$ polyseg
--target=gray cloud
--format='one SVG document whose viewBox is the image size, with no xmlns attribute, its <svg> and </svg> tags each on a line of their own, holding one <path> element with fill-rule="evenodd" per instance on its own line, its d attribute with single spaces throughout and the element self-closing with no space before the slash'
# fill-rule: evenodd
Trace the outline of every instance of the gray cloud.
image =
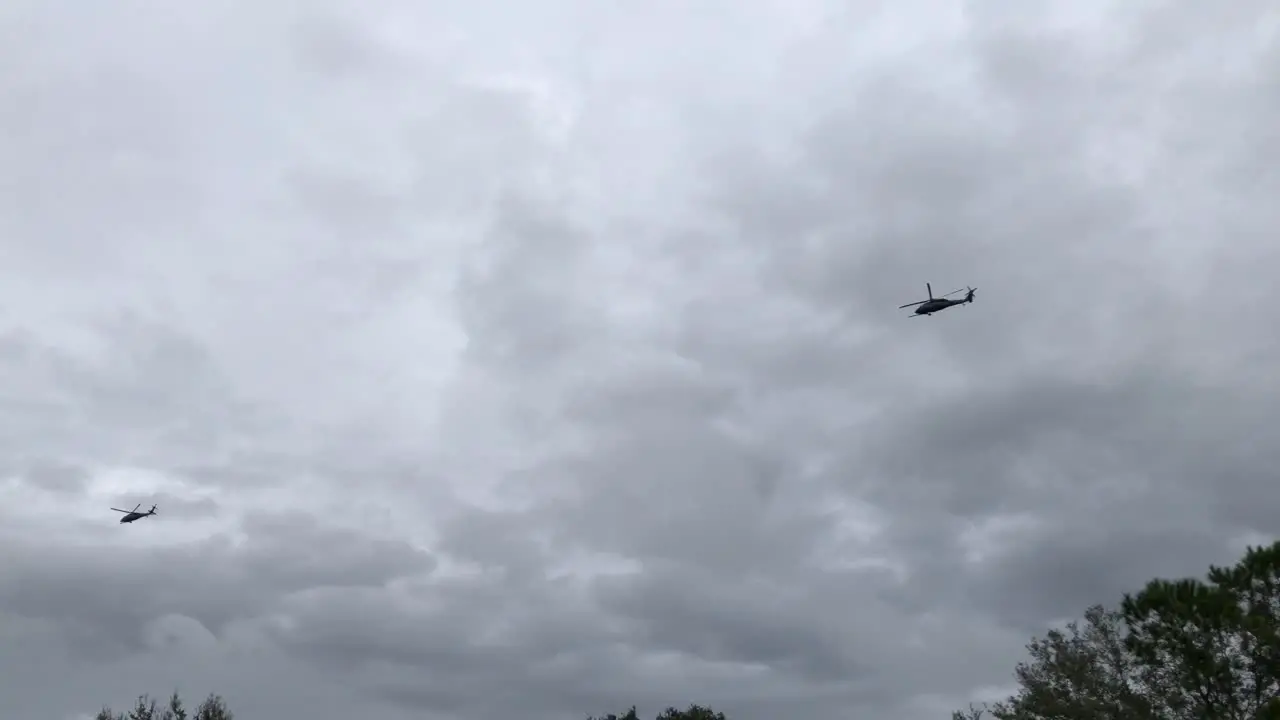
<svg viewBox="0 0 1280 720">
<path fill-rule="evenodd" d="M 84 490 L 89 476 L 87 469 L 73 464 L 51 460 L 35 460 L 27 463 L 24 467 L 16 468 L 20 479 L 35 486 L 51 490 L 72 493 Z"/>
<path fill-rule="evenodd" d="M 980 689 L 1006 683 L 1029 635 L 1157 575 L 1187 575 L 1229 559 L 1244 537 L 1277 536 L 1272 488 L 1276 336 L 1268 330 L 1276 255 L 1277 52 L 1262 0 L 1191 11 L 1168 2 L 1136 5 L 974 2 L 876 10 L 858 3 L 720 3 L 703 17 L 673 4 L 598 6 L 571 0 L 524 6 L 333 2 L 90 16 L 22 2 L 0 20 L 0 153 L 7 169 L 0 218 L 8 274 L 0 295 L 0 666 L 0 694 L 11 714 L 58 720 L 147 693 L 222 691 L 241 715 L 545 719 L 707 702 L 737 718 L 944 717 Z M 977 303 L 924 320 L 895 311 L 928 281 L 937 293 L 977 285 Z M 123 527 L 107 508 L 159 504 L 160 515 Z"/>
<path fill-rule="evenodd" d="M 0 593 L 6 609 L 22 617 L 55 622 L 75 636 L 81 649 L 95 656 L 142 650 L 148 624 L 169 615 L 183 616 L 213 634 L 222 632 L 228 623 L 265 614 L 283 597 L 313 588 L 379 586 L 395 578 L 431 570 L 432 558 L 399 542 L 372 539 L 317 526 L 313 518 L 248 516 L 243 531 L 247 538 L 239 541 L 226 536 L 190 543 L 144 548 L 117 548 L 107 553 L 48 541 L 38 542 L 9 533 L 6 542 L 14 554 L 1 572 Z M 101 542 L 112 542 L 104 531 L 94 529 Z"/>
</svg>

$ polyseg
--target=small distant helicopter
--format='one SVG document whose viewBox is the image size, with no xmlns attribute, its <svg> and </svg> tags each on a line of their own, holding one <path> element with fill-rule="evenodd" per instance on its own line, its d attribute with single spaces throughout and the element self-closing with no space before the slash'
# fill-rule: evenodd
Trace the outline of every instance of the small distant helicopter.
<svg viewBox="0 0 1280 720">
<path fill-rule="evenodd" d="M 969 287 L 954 291 L 938 298 L 933 297 L 930 283 L 925 283 L 929 297 L 928 300 L 902 305 L 899 309 L 919 305 L 911 317 L 923 315 L 927 316 L 955 305 L 960 305 L 973 302 L 976 290 L 975 288 Z M 963 299 L 946 299 L 951 295 L 962 292 L 968 291 Z"/>
<path fill-rule="evenodd" d="M 120 523 L 131 523 L 144 517 L 151 516 L 156 514 L 156 507 L 154 504 L 149 512 L 139 512 L 140 502 L 134 509 L 130 511 L 114 508 L 110 508 L 117 512 L 125 513 L 125 517 L 121 518 Z"/>
</svg>

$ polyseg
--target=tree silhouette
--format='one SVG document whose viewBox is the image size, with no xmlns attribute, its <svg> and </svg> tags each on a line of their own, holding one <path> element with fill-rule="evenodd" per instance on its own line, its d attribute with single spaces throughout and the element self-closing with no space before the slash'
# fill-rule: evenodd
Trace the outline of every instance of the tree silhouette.
<svg viewBox="0 0 1280 720">
<path fill-rule="evenodd" d="M 194 717 L 189 714 L 178 692 L 174 691 L 170 697 L 167 705 L 162 707 L 156 700 L 145 694 L 139 696 L 133 708 L 127 713 L 116 713 L 109 706 L 105 706 L 95 715 L 95 720 L 234 720 L 234 715 L 229 709 L 221 696 L 211 693 L 196 709 Z"/>
<path fill-rule="evenodd" d="M 673 707 L 669 707 L 658 715 L 656 720 L 726 720 L 725 715 L 714 711 L 711 708 L 697 705 L 690 705 L 686 710 L 679 710 Z M 639 720 L 636 707 L 632 706 L 627 712 L 620 716 L 615 714 L 596 717 L 589 716 L 586 720 Z"/>
<path fill-rule="evenodd" d="M 1027 645 L 1031 657 L 1014 671 L 1020 690 L 1005 701 L 953 713 L 953 720 L 1188 720 L 1280 720 L 1280 542 L 1267 547 L 1250 548 L 1233 567 L 1211 567 L 1205 579 L 1152 580 L 1138 593 L 1125 595 L 1118 609 L 1090 608 L 1082 623 L 1073 623 L 1064 631 L 1053 631 Z"/>
</svg>

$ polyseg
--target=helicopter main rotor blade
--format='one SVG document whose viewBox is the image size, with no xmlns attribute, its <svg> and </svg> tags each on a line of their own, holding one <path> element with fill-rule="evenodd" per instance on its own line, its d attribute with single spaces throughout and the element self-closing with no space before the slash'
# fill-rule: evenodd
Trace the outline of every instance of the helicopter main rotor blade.
<svg viewBox="0 0 1280 720">
<path fill-rule="evenodd" d="M 920 301 L 918 302 L 911 303 L 904 305 L 898 307 L 901 309 L 914 306 L 923 304 L 929 301 Z"/>
<path fill-rule="evenodd" d="M 117 512 L 126 513 L 126 514 L 131 512 L 131 511 L 114 508 L 109 508 L 112 510 Z"/>
<path fill-rule="evenodd" d="M 961 292 L 965 292 L 966 288 L 962 288 L 955 291 L 950 292 L 943 296 L 944 298 Z"/>
</svg>

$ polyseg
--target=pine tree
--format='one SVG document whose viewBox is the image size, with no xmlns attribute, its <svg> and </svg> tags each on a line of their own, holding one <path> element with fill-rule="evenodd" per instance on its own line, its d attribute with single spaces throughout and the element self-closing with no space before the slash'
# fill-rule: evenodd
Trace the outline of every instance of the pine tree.
<svg viewBox="0 0 1280 720">
<path fill-rule="evenodd" d="M 234 720 L 234 715 L 229 709 L 221 696 L 211 693 L 197 708 L 192 718 L 178 692 L 174 691 L 170 697 L 167 706 L 161 707 L 158 702 L 147 695 L 139 696 L 133 709 L 128 713 L 116 713 L 108 706 L 104 706 L 97 714 L 94 720 L 189 720 Z"/>
<path fill-rule="evenodd" d="M 234 720 L 234 715 L 228 708 L 222 697 L 215 694 L 210 694 L 200 705 L 197 709 L 193 720 Z"/>
<path fill-rule="evenodd" d="M 710 708 L 698 705 L 691 705 L 685 710 L 679 710 L 673 707 L 669 707 L 657 716 L 657 720 L 726 720 L 725 714 L 714 711 Z M 589 716 L 586 720 L 639 720 L 636 707 L 632 706 L 627 712 L 622 715 L 610 714 L 606 716 L 594 717 Z"/>
</svg>

